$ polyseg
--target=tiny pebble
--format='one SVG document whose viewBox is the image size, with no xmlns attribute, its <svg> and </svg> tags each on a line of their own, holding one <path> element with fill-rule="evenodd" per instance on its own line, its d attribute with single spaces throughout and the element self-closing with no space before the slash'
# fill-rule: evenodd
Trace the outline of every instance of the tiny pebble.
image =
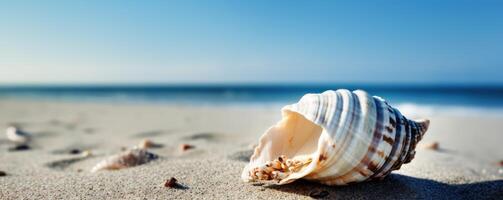
<svg viewBox="0 0 503 200">
<path fill-rule="evenodd" d="M 182 151 L 186 151 L 190 149 L 195 148 L 195 146 L 187 144 L 182 144 L 181 147 Z"/>
<path fill-rule="evenodd" d="M 424 148 L 427 149 L 434 150 L 438 150 L 439 148 L 439 143 L 437 142 L 430 142 L 432 143 L 428 143 L 424 145 Z"/>
<path fill-rule="evenodd" d="M 143 139 L 145 140 L 142 140 L 138 146 L 139 146 L 139 148 L 145 149 L 154 147 L 156 145 L 153 143 L 154 142 L 148 139 Z"/>
<path fill-rule="evenodd" d="M 324 190 L 322 191 L 313 191 L 309 193 L 309 196 L 316 199 L 323 198 L 327 197 L 329 194 L 329 192 Z"/>
<path fill-rule="evenodd" d="M 72 149 L 68 152 L 71 154 L 79 154 L 82 152 L 78 149 Z"/>
<path fill-rule="evenodd" d="M 176 178 L 172 177 L 168 180 L 167 179 L 164 185 L 166 187 L 172 188 L 177 186 L 178 185 L 177 180 Z"/>
<path fill-rule="evenodd" d="M 4 171 L 0 171 L 0 178 L 2 176 L 6 176 L 7 175 Z"/>
<path fill-rule="evenodd" d="M 82 172 L 84 170 L 82 169 L 77 169 L 77 172 Z"/>
</svg>

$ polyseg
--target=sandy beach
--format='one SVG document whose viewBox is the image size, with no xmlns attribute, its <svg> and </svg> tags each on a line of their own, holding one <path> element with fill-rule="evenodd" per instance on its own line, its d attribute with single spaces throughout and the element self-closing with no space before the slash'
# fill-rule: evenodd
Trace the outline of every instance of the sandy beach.
<svg viewBox="0 0 503 200">
<path fill-rule="evenodd" d="M 431 125 L 421 144 L 438 142 L 440 147 L 437 151 L 418 146 L 416 158 L 383 180 L 338 187 L 303 181 L 281 186 L 246 183 L 240 180 L 240 175 L 251 154 L 253 146 L 265 130 L 280 119 L 280 106 L 197 106 L 166 104 L 128 104 L 40 101 L 20 100 L 0 100 L 0 170 L 7 174 L 0 178 L 0 199 L 310 199 L 313 194 L 327 192 L 322 198 L 333 199 L 503 199 L 503 193 L 503 150 L 502 117 L 477 115 L 471 116 L 457 116 L 441 115 L 429 116 Z M 150 150 L 159 155 L 160 159 L 140 166 L 114 171 L 89 172 L 92 167 L 107 156 L 119 153 L 121 149 L 133 147 L 144 139 L 150 139 L 161 146 Z M 33 134 L 31 149 L 20 151 L 8 151 L 11 145 L 3 132 L 9 124 L 14 124 Z M 164 182 L 174 176 L 182 186 L 177 188 L 166 188 Z M 89 150 L 93 156 L 83 157 L 78 154 L 70 154 L 72 150 Z M 183 144 L 189 144 L 195 148 L 184 151 L 179 147 Z"/>
</svg>

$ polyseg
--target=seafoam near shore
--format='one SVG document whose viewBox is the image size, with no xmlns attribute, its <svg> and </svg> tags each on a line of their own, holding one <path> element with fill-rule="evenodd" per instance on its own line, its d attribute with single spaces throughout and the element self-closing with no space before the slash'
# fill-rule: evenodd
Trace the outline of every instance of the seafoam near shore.
<svg viewBox="0 0 503 200">
<path fill-rule="evenodd" d="M 0 136 L 0 170 L 8 175 L 0 177 L 0 199 L 181 199 L 302 199 L 326 191 L 324 198 L 393 199 L 457 199 L 462 198 L 495 199 L 503 197 L 503 167 L 499 162 L 503 160 L 502 129 L 503 117 L 496 115 L 444 115 L 437 112 L 427 113 L 415 112 L 416 117 L 430 117 L 431 123 L 430 128 L 420 145 L 438 141 L 440 149 L 434 150 L 419 147 L 415 159 L 382 181 L 375 181 L 341 187 L 331 187 L 305 181 L 299 181 L 289 185 L 277 186 L 245 183 L 240 180 L 240 175 L 260 135 L 270 126 L 280 119 L 280 106 L 249 106 L 239 105 L 197 106 L 166 104 L 90 103 L 20 100 L 0 100 L 0 130 L 4 130 L 10 124 L 14 124 L 33 134 L 31 149 L 23 151 L 7 151 L 11 146 L 2 132 Z M 142 139 L 149 139 L 163 146 L 150 150 L 162 157 L 158 160 L 141 166 L 115 171 L 90 172 L 93 165 L 109 155 L 119 153 L 123 149 L 137 145 Z M 183 187 L 166 189 L 163 182 L 174 176 Z M 85 157 L 69 153 L 74 149 L 91 151 L 93 156 Z M 190 144 L 195 148 L 184 151 L 179 147 L 183 144 Z"/>
</svg>

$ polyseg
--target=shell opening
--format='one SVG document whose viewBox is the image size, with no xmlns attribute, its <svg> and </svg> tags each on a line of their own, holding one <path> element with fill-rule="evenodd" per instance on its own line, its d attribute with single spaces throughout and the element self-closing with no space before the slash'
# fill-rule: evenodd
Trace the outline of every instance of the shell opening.
<svg viewBox="0 0 503 200">
<path fill-rule="evenodd" d="M 248 181 L 260 181 L 265 182 L 270 181 L 274 181 L 281 184 L 287 183 L 307 175 L 312 169 L 318 149 L 318 141 L 323 131 L 321 127 L 315 124 L 300 114 L 288 110 L 284 110 L 282 120 L 272 127 L 261 137 L 260 142 L 255 151 L 250 163 L 243 172 L 242 177 Z"/>
</svg>

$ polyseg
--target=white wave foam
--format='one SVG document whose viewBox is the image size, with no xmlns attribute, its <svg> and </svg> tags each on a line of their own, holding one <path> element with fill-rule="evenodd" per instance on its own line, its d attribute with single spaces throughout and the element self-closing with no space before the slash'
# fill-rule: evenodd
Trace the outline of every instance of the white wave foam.
<svg viewBox="0 0 503 200">
<path fill-rule="evenodd" d="M 395 106 L 397 107 L 404 116 L 413 119 L 425 118 L 435 116 L 488 116 L 494 116 L 503 117 L 503 108 L 493 108 L 465 106 L 457 106 L 435 105 L 422 104 L 410 103 L 402 103 Z"/>
</svg>

